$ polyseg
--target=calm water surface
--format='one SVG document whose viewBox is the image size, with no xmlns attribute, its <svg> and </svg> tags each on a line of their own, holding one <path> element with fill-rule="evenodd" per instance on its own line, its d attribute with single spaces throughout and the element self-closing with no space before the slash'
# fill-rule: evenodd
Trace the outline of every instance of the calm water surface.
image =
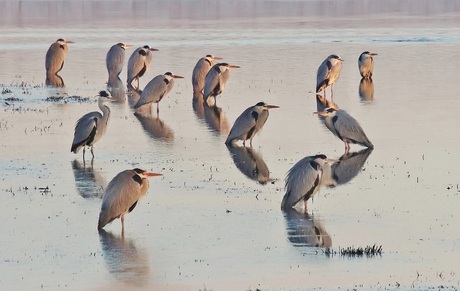
<svg viewBox="0 0 460 291">
<path fill-rule="evenodd" d="M 455 127 L 459 105 L 457 78 L 460 35 L 460 7 L 456 1 L 175 1 L 166 2 L 97 1 L 13 1 L 1 3 L 0 82 L 3 90 L 0 118 L 1 153 L 0 284 L 4 290 L 66 289 L 71 290 L 139 289 L 144 290 L 224 290 L 387 289 L 459 288 L 459 173 L 459 134 Z M 186 78 L 177 81 L 171 93 L 160 102 L 160 116 L 135 117 L 127 101 L 111 104 L 111 119 L 105 136 L 94 146 L 96 157 L 93 163 L 69 152 L 75 121 L 85 113 L 97 109 L 94 96 L 106 87 L 105 56 L 111 45 L 118 42 L 157 47 L 152 66 L 140 82 L 143 88 L 152 77 L 170 71 Z M 345 59 L 341 75 L 334 89 L 334 100 L 359 121 L 376 148 L 368 152 L 353 144 L 353 155 L 343 156 L 343 143 L 332 135 L 313 112 L 317 110 L 314 92 L 317 66 L 332 52 Z M 337 169 L 337 187 L 323 188 L 309 205 L 308 214 L 281 212 L 285 173 L 302 157 L 319 153 L 344 160 Z M 96 227 L 103 189 L 118 172 L 135 166 L 165 174 L 161 178 L 152 178 L 149 192 L 126 218 L 126 232 L 123 238 L 118 219 L 99 235 Z M 228 85 L 213 109 L 192 103 L 191 72 L 197 60 L 210 52 L 242 68 L 234 70 Z M 253 140 L 253 149 L 229 149 L 223 144 L 234 121 L 244 109 L 262 100 L 281 107 L 272 111 L 263 131 Z M 62 89 L 45 88 L 44 56 L 50 44 L 61 36 L 72 41 L 61 76 L 67 85 Z M 359 257 L 326 256 L 323 248 L 363 247 L 374 244 L 383 246 L 383 256 Z M 367 49 L 376 52 L 373 84 L 361 84 L 357 66 L 358 55 Z M 90 102 L 46 101 L 49 96 L 91 96 Z"/>
</svg>

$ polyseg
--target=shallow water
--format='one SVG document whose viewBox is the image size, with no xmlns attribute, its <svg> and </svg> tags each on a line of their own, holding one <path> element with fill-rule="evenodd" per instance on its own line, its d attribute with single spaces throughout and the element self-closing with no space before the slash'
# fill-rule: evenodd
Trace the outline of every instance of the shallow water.
<svg viewBox="0 0 460 291">
<path fill-rule="evenodd" d="M 430 287 L 459 288 L 458 256 L 460 242 L 458 214 L 459 136 L 454 127 L 460 102 L 457 96 L 458 46 L 460 41 L 459 6 L 456 1 L 395 1 L 388 5 L 380 1 L 176 1 L 166 3 L 121 1 L 3 2 L 1 6 L 0 81 L 4 92 L 0 117 L 1 151 L 0 163 L 2 203 L 1 219 L 0 282 L 2 289 L 55 289 L 86 290 L 119 289 L 178 290 L 238 290 L 371 289 L 425 289 Z M 186 78 L 177 81 L 171 93 L 160 102 L 160 116 L 135 117 L 127 101 L 111 104 L 111 119 L 105 136 L 94 146 L 96 157 L 93 163 L 69 152 L 75 121 L 85 113 L 97 109 L 94 96 L 106 87 L 105 55 L 110 46 L 121 41 L 140 46 L 146 44 L 156 47 L 153 64 L 141 81 L 141 87 L 158 74 L 171 71 Z M 280 209 L 286 172 L 301 158 L 321 152 L 335 159 L 343 156 L 343 143 L 331 134 L 314 113 L 316 106 L 314 90 L 317 66 L 332 52 L 346 59 L 333 99 L 359 121 L 376 148 L 370 153 L 353 144 L 352 151 L 359 155 L 344 158 L 349 163 L 334 188 L 322 188 L 309 204 L 309 214 L 283 213 Z M 99 235 L 96 226 L 104 187 L 118 172 L 135 166 L 165 174 L 162 178 L 152 178 L 150 189 L 133 212 L 126 216 L 126 236 L 122 238 L 118 219 Z M 225 61 L 242 67 L 233 71 L 229 84 L 217 102 L 218 110 L 194 104 L 190 78 L 195 61 L 209 53 L 224 57 Z M 223 143 L 235 119 L 246 108 L 262 100 L 281 107 L 273 110 L 262 132 L 253 140 L 253 150 L 229 149 Z M 44 57 L 49 45 L 61 36 L 72 41 L 61 76 L 67 87 L 59 89 L 45 88 Z M 359 257 L 325 256 L 324 248 L 363 247 L 374 244 L 383 246 L 383 256 Z M 361 86 L 356 60 L 364 49 L 377 52 L 373 83 Z M 90 102 L 44 100 L 51 96 L 90 96 Z M 5 100 L 15 96 L 19 101 Z"/>
</svg>

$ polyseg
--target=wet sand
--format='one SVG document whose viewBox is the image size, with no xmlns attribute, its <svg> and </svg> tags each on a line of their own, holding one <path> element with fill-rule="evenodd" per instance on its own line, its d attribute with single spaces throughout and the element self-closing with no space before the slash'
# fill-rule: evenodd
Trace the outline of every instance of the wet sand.
<svg viewBox="0 0 460 291">
<path fill-rule="evenodd" d="M 236 290 L 375 289 L 424 290 L 430 288 L 459 289 L 460 271 L 456 257 L 459 250 L 458 187 L 459 135 L 455 128 L 460 101 L 457 96 L 457 55 L 460 38 L 458 4 L 454 1 L 400 1 L 385 5 L 380 1 L 216 1 L 171 1 L 163 7 L 161 2 L 102 1 L 40 2 L 1 2 L 0 84 L 3 91 L 0 118 L 1 152 L 0 164 L 2 203 L 1 219 L 0 283 L 2 289 L 45 290 Z M 159 49 L 149 70 L 141 80 L 141 87 L 158 74 L 170 71 L 183 76 L 160 104 L 160 116 L 136 117 L 127 100 L 110 105 L 112 113 L 106 134 L 94 147 L 96 158 L 83 164 L 82 156 L 69 153 L 75 121 L 87 112 L 97 110 L 94 96 L 106 87 L 105 55 L 110 46 L 121 41 L 140 46 L 148 44 Z M 343 156 L 343 145 L 313 113 L 317 109 L 314 91 L 318 65 L 332 52 L 345 58 L 343 70 L 334 90 L 334 100 L 359 121 L 376 148 L 365 153 L 360 146 L 352 145 L 353 156 L 344 156 L 348 171 L 341 172 L 335 188 L 322 188 L 309 204 L 308 215 L 281 212 L 285 173 L 301 158 L 321 152 L 335 159 Z M 96 228 L 103 190 L 116 173 L 135 166 L 165 174 L 162 178 L 152 178 L 150 189 L 133 212 L 126 216 L 126 234 L 122 239 L 120 221 L 115 221 L 100 235 Z M 209 53 L 224 57 L 225 61 L 239 65 L 213 110 L 193 103 L 191 73 L 197 59 Z M 230 152 L 224 144 L 229 128 L 244 109 L 262 100 L 281 107 L 273 110 L 262 132 L 254 139 L 252 152 L 240 148 Z M 61 36 L 72 41 L 61 76 L 66 88 L 45 88 L 44 56 L 50 44 Z M 363 247 L 374 244 L 383 246 L 383 256 L 361 257 L 326 256 L 325 248 Z M 362 83 L 357 68 L 358 55 L 365 50 L 377 51 L 373 83 Z M 45 99 L 51 96 L 79 96 L 90 99 L 81 103 L 74 98 L 50 102 Z M 255 164 L 261 175 L 253 175 Z M 125 85 L 125 70 L 120 74 Z"/>
</svg>

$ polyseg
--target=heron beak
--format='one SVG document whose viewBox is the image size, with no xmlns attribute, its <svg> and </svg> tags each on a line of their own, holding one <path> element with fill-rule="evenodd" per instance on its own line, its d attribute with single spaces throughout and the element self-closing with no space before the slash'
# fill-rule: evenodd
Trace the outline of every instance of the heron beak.
<svg viewBox="0 0 460 291">
<path fill-rule="evenodd" d="M 155 48 L 151 48 L 148 50 L 153 51 L 159 51 L 159 50 Z"/>
<path fill-rule="evenodd" d="M 124 46 L 125 50 L 126 48 L 130 48 L 134 46 L 130 44 L 125 44 Z"/>
<path fill-rule="evenodd" d="M 215 56 L 212 58 L 215 60 L 221 60 L 224 58 Z"/>
<path fill-rule="evenodd" d="M 318 111 L 320 112 L 314 112 L 312 113 L 320 116 L 325 116 L 326 114 L 326 112 L 322 111 Z"/>
<path fill-rule="evenodd" d="M 172 78 L 184 78 L 184 77 L 177 75 L 172 75 Z"/>
<path fill-rule="evenodd" d="M 326 160 L 327 162 L 332 164 L 333 163 L 338 163 L 341 161 L 336 159 L 327 158 Z"/>
<path fill-rule="evenodd" d="M 270 109 L 275 108 L 279 108 L 279 106 L 275 105 L 266 105 L 265 108 Z"/>
<path fill-rule="evenodd" d="M 370 53 L 371 56 L 379 55 L 377 53 Z"/>
<path fill-rule="evenodd" d="M 149 177 L 157 176 L 161 176 L 164 174 L 158 173 L 149 172 L 145 172 L 142 174 Z"/>
<path fill-rule="evenodd" d="M 65 40 L 66 45 L 67 44 L 72 43 L 75 43 L 73 41 Z"/>
<path fill-rule="evenodd" d="M 227 67 L 232 68 L 240 68 L 240 66 L 234 65 L 230 65 Z"/>
</svg>

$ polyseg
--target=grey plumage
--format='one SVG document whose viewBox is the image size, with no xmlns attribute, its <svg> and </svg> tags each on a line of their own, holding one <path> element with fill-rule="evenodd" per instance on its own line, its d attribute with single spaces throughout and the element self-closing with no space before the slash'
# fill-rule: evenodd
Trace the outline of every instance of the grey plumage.
<svg viewBox="0 0 460 291">
<path fill-rule="evenodd" d="M 204 101 L 209 105 L 208 98 L 210 97 L 214 97 L 214 102 L 216 97 L 222 93 L 230 76 L 230 69 L 235 68 L 239 68 L 239 66 L 233 65 L 226 63 L 218 63 L 213 66 L 206 75 L 205 79 L 204 92 L 203 97 L 204 95 Z"/>
<path fill-rule="evenodd" d="M 300 210 L 303 212 L 307 210 L 307 201 L 317 193 L 322 185 L 323 171 L 325 167 L 330 167 L 329 162 L 336 162 L 335 160 L 329 159 L 322 154 L 311 156 L 307 156 L 299 161 L 289 170 L 285 180 L 285 187 L 286 191 L 281 204 L 281 210 L 287 210 L 293 208 Z"/>
<path fill-rule="evenodd" d="M 363 78 L 369 79 L 372 78 L 374 66 L 374 62 L 373 57 L 374 56 L 378 54 L 370 52 L 368 51 L 364 51 L 360 56 L 358 60 L 358 66 L 360 74 Z"/>
<path fill-rule="evenodd" d="M 280 108 L 275 105 L 269 105 L 264 102 L 260 102 L 255 105 L 248 108 L 237 118 L 229 134 L 225 143 L 228 144 L 233 144 L 239 140 L 243 140 L 243 145 L 245 145 L 246 140 L 250 140 L 250 144 L 252 147 L 252 140 L 255 135 L 259 132 L 264 125 L 269 115 L 269 109 L 274 108 Z"/>
<path fill-rule="evenodd" d="M 317 93 L 324 90 L 324 94 L 326 97 L 326 88 L 331 85 L 331 100 L 333 100 L 333 89 L 332 87 L 339 77 L 342 67 L 342 63 L 344 60 L 338 56 L 333 54 L 329 56 L 322 62 L 317 71 L 317 78 L 316 91 Z"/>
<path fill-rule="evenodd" d="M 151 103 L 157 103 L 157 113 L 159 110 L 158 104 L 165 95 L 169 93 L 174 85 L 174 78 L 184 78 L 174 74 L 170 72 L 166 72 L 168 73 L 154 77 L 146 86 L 142 92 L 140 98 L 133 108 L 135 109 L 139 108 L 144 105 Z"/>
<path fill-rule="evenodd" d="M 67 43 L 74 43 L 71 41 L 67 41 L 61 38 L 60 38 L 50 46 L 46 54 L 45 60 L 46 78 L 46 82 L 45 80 L 46 85 L 54 86 L 59 87 L 63 87 L 64 83 L 61 77 L 57 73 L 62 70 L 67 52 L 68 52 L 68 48 Z"/>
<path fill-rule="evenodd" d="M 110 102 L 111 98 L 106 91 L 100 91 L 99 94 L 98 103 L 99 109 L 103 112 L 101 113 L 96 111 L 87 113 L 78 120 L 75 128 L 73 141 L 71 148 L 71 152 L 78 153 L 81 148 L 83 148 L 83 160 L 85 153 L 85 146 L 90 146 L 92 155 L 94 159 L 93 146 L 102 136 L 106 130 L 110 115 L 110 111 L 109 107 L 105 105 L 106 102 Z"/>
<path fill-rule="evenodd" d="M 98 222 L 98 229 L 101 230 L 105 225 L 120 217 L 122 224 L 122 234 L 124 231 L 124 215 L 132 211 L 141 197 L 145 194 L 149 187 L 149 182 L 146 178 L 153 176 L 159 176 L 162 174 L 152 173 L 136 168 L 136 169 L 123 171 L 116 175 L 109 183 L 103 195 L 102 204 Z"/>
<path fill-rule="evenodd" d="M 330 131 L 336 136 L 344 142 L 345 146 L 345 152 L 348 152 L 350 148 L 350 143 L 358 144 L 370 148 L 374 147 L 370 140 L 367 137 L 359 123 L 350 115 L 345 111 L 341 109 L 328 108 L 324 111 L 316 112 L 314 113 L 324 117 L 325 117 L 325 124 Z"/>
<path fill-rule="evenodd" d="M 121 42 L 112 46 L 109 50 L 106 56 L 106 65 L 109 77 L 109 80 L 118 78 L 118 77 L 122 70 L 124 65 L 125 55 L 125 49 L 131 47 L 131 46 Z"/>
<path fill-rule="evenodd" d="M 193 91 L 196 93 L 200 93 L 203 91 L 205 84 L 205 80 L 206 76 L 209 71 L 214 65 L 215 60 L 219 60 L 222 58 L 209 54 L 204 57 L 200 59 L 199 59 L 194 68 L 192 74 L 192 79 Z"/>
<path fill-rule="evenodd" d="M 139 78 L 143 76 L 150 66 L 153 59 L 153 51 L 158 51 L 158 49 L 152 48 L 148 45 L 137 48 L 131 55 L 128 61 L 127 76 L 127 82 L 129 86 L 133 86 L 132 82 L 137 79 L 137 90 L 139 87 Z"/>
</svg>

